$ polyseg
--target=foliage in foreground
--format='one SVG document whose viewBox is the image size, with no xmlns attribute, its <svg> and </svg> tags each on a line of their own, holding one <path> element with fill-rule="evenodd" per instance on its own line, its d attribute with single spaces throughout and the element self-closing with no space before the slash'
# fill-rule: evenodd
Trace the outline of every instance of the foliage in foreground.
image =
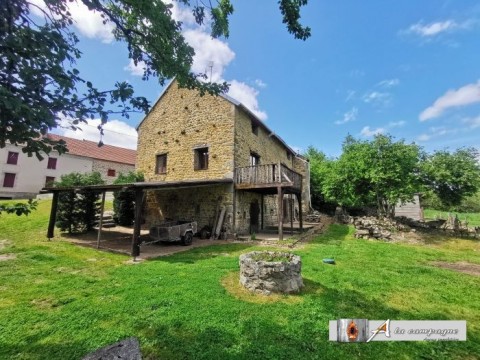
<svg viewBox="0 0 480 360">
<path fill-rule="evenodd" d="M 56 225 L 61 231 L 65 231 L 71 234 L 76 234 L 92 230 L 95 222 L 95 217 L 99 210 L 99 206 L 98 202 L 100 193 L 85 189 L 77 191 L 60 192 L 59 196 Z M 99 172 L 93 172 L 88 174 L 78 173 L 74 173 L 62 175 L 60 181 L 55 182 L 55 187 L 70 187 L 77 186 L 100 185 L 104 183 Z"/>
<path fill-rule="evenodd" d="M 476 359 L 480 351 L 480 281 L 478 277 L 435 267 L 431 263 L 435 261 L 480 263 L 478 242 L 462 239 L 433 239 L 430 245 L 415 246 L 353 239 L 351 229 L 336 224 L 312 243 L 293 251 L 302 257 L 302 271 L 307 290 L 293 300 L 261 302 L 254 297 L 238 297 L 223 285 L 238 269 L 238 256 L 242 253 L 263 248 L 246 244 L 220 245 L 194 249 L 174 255 L 133 265 L 126 264 L 129 257 L 76 246 L 59 240 L 46 241 L 43 236 L 48 223 L 49 202 L 40 202 L 38 211 L 31 214 L 28 222 L 13 215 L 5 215 L 0 222 L 0 234 L 11 243 L 0 252 L 15 254 L 17 259 L 0 262 L 0 359 L 79 359 L 98 348 L 131 336 L 138 336 L 145 359 L 374 359 L 380 356 L 393 359 Z M 357 344 L 339 344 L 328 341 L 328 321 L 340 318 L 452 320 L 467 320 L 468 341 L 464 342 L 408 342 Z M 335 258 L 337 265 L 322 264 L 321 258 Z"/>
<path fill-rule="evenodd" d="M 26 215 L 30 214 L 33 210 L 35 210 L 38 204 L 35 200 L 30 199 L 25 203 L 26 202 L 12 203 L 4 203 L 0 204 L 0 216 L 2 213 L 11 214 L 16 214 L 17 216 Z"/>
</svg>

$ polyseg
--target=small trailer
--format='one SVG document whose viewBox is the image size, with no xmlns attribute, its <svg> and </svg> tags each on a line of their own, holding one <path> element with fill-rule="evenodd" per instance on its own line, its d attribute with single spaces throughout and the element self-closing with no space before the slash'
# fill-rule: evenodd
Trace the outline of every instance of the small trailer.
<svg viewBox="0 0 480 360">
<path fill-rule="evenodd" d="M 149 235 L 153 241 L 148 243 L 161 242 L 172 242 L 181 241 L 184 246 L 192 245 L 193 236 L 197 231 L 197 222 L 193 221 L 182 221 L 167 221 L 151 227 Z"/>
</svg>

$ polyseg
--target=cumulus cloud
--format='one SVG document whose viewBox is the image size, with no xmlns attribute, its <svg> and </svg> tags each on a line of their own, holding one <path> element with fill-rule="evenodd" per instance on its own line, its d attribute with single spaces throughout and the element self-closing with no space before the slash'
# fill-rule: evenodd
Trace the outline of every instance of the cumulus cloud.
<svg viewBox="0 0 480 360">
<path fill-rule="evenodd" d="M 474 129 L 480 127 L 480 116 L 478 116 L 474 118 L 466 118 L 462 120 L 463 123 L 469 125 L 467 126 L 471 129 Z"/>
<path fill-rule="evenodd" d="M 72 2 L 67 2 L 66 5 L 70 13 L 73 20 L 73 26 L 83 35 L 89 38 L 96 38 L 105 43 L 109 43 L 114 40 L 113 31 L 115 27 L 113 23 L 109 22 L 104 23 L 104 19 L 101 17 L 100 13 L 89 10 L 88 7 L 79 1 L 74 1 Z M 30 10 L 37 16 L 43 16 L 43 12 L 39 9 L 46 10 L 47 6 L 43 0 L 31 0 Z"/>
<path fill-rule="evenodd" d="M 389 128 L 401 127 L 405 125 L 406 123 L 406 122 L 402 120 L 400 121 L 394 122 L 390 122 L 388 125 Z"/>
<path fill-rule="evenodd" d="M 370 126 L 366 126 L 360 131 L 360 135 L 364 136 L 365 137 L 371 137 L 375 135 L 384 133 L 386 129 L 382 128 L 371 129 Z"/>
<path fill-rule="evenodd" d="M 210 71 L 211 69 L 211 81 L 216 82 L 223 80 L 223 74 L 225 69 L 235 57 L 235 53 L 230 48 L 226 42 L 213 38 L 207 33 L 199 29 L 190 29 L 183 32 L 184 36 L 189 45 L 193 47 L 195 51 L 195 55 L 193 59 L 192 71 L 195 73 L 206 73 L 210 78 Z M 214 65 L 213 66 L 210 70 L 210 65 Z"/>
<path fill-rule="evenodd" d="M 267 114 L 263 111 L 259 109 L 257 97 L 259 93 L 258 90 L 255 89 L 242 82 L 236 80 L 232 80 L 228 94 L 228 95 L 237 100 L 247 107 L 250 110 L 261 120 L 267 120 Z"/>
<path fill-rule="evenodd" d="M 136 66 L 131 58 L 130 61 L 128 65 L 124 67 L 124 70 L 129 71 L 131 75 L 136 76 L 143 76 L 146 65 L 143 61 L 138 62 Z"/>
<path fill-rule="evenodd" d="M 431 106 L 422 111 L 419 117 L 420 121 L 424 121 L 439 117 L 448 109 L 458 107 L 464 106 L 480 102 L 480 81 L 476 81 L 478 83 L 468 84 L 456 90 L 449 90 L 435 101 Z"/>
<path fill-rule="evenodd" d="M 356 120 L 358 116 L 358 108 L 354 107 L 351 110 L 344 113 L 342 120 L 338 120 L 334 122 L 337 125 L 341 125 Z"/>
<path fill-rule="evenodd" d="M 137 149 L 137 139 L 138 135 L 136 129 L 122 121 L 113 119 L 115 120 L 109 120 L 104 126 L 104 135 L 102 140 L 104 144 L 122 147 L 132 149 Z M 74 131 L 68 127 L 69 121 L 64 119 L 56 130 L 55 133 L 72 138 L 89 140 L 97 142 L 100 140 L 100 134 L 97 127 L 101 123 L 100 119 L 94 119 L 92 120 L 88 120 L 86 124 L 84 123 L 77 125 L 81 130 Z"/>
</svg>

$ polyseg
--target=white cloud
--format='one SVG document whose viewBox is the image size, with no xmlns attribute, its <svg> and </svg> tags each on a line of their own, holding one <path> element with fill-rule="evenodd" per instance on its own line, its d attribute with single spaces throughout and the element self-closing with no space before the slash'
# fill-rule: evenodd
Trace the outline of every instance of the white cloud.
<svg viewBox="0 0 480 360">
<path fill-rule="evenodd" d="M 356 91 L 352 90 L 348 90 L 347 93 L 347 95 L 345 99 L 345 102 L 347 102 L 351 100 L 355 97 L 356 93 Z"/>
<path fill-rule="evenodd" d="M 462 120 L 462 122 L 468 125 L 470 129 L 474 129 L 480 127 L 480 116 L 478 116 L 474 118 L 466 118 Z"/>
<path fill-rule="evenodd" d="M 115 27 L 113 23 L 109 22 L 104 23 L 104 20 L 99 13 L 88 9 L 88 7 L 79 1 L 74 1 L 66 3 L 67 8 L 70 13 L 73 20 L 73 26 L 83 35 L 89 38 L 97 38 L 105 43 L 109 43 L 114 40 L 113 31 Z M 31 3 L 30 8 L 33 13 L 38 16 L 42 16 L 45 14 L 39 9 L 46 10 L 47 6 L 43 0 L 30 0 Z"/>
<path fill-rule="evenodd" d="M 136 76 L 143 76 L 146 65 L 143 61 L 138 62 L 136 66 L 131 58 L 130 61 L 128 65 L 123 68 L 124 70 L 129 71 L 131 75 Z"/>
<path fill-rule="evenodd" d="M 406 123 L 406 122 L 402 120 L 400 121 L 394 122 L 390 122 L 388 125 L 389 128 L 400 127 L 404 126 Z"/>
<path fill-rule="evenodd" d="M 172 0 L 162 0 L 163 3 L 172 5 L 171 10 L 172 14 L 172 18 L 177 21 L 179 21 L 185 24 L 195 24 L 195 19 L 191 11 L 187 8 L 180 5 L 179 3 Z"/>
<path fill-rule="evenodd" d="M 264 88 L 267 87 L 267 84 L 260 79 L 256 79 L 254 82 L 256 86 L 260 88 Z"/>
<path fill-rule="evenodd" d="M 425 142 L 430 140 L 433 138 L 439 137 L 447 135 L 451 135 L 457 133 L 459 129 L 449 129 L 445 127 L 431 127 L 428 133 L 419 135 L 417 138 L 418 141 Z"/>
<path fill-rule="evenodd" d="M 337 125 L 341 125 L 356 120 L 358 116 L 358 108 L 354 107 L 351 110 L 344 113 L 343 118 L 344 119 L 335 121 L 336 126 Z"/>
<path fill-rule="evenodd" d="M 235 57 L 235 53 L 230 48 L 228 44 L 218 39 L 214 39 L 207 33 L 199 29 L 188 29 L 183 34 L 189 45 L 193 47 L 195 51 L 195 55 L 193 59 L 192 71 L 195 73 L 206 73 L 210 78 L 210 70 L 212 72 L 211 81 L 215 82 L 222 81 L 223 77 L 223 73 L 225 69 Z M 210 61 L 213 62 L 213 67 L 210 69 Z"/>
<path fill-rule="evenodd" d="M 365 137 L 370 137 L 375 135 L 384 133 L 386 129 L 382 128 L 370 129 L 370 126 L 366 126 L 360 131 L 360 135 L 364 136 Z"/>
<path fill-rule="evenodd" d="M 242 82 L 232 79 L 228 95 L 237 100 L 247 107 L 250 110 L 261 120 L 267 120 L 267 114 L 263 111 L 259 109 L 257 97 L 259 93 L 258 90 L 255 89 Z"/>
<path fill-rule="evenodd" d="M 451 31 L 460 27 L 459 24 L 452 20 L 448 20 L 441 22 L 436 22 L 424 25 L 420 22 L 416 24 L 410 26 L 407 32 L 413 33 L 423 37 L 430 37 L 435 36 L 443 32 Z"/>
<path fill-rule="evenodd" d="M 385 88 L 391 88 L 396 86 L 399 85 L 400 81 L 400 80 L 396 78 L 394 79 L 387 79 L 382 81 L 377 84 L 377 86 Z"/>
<path fill-rule="evenodd" d="M 469 84 L 462 87 L 456 90 L 450 90 L 440 97 L 429 107 L 423 111 L 419 116 L 420 121 L 424 121 L 435 118 L 440 116 L 448 109 L 467 105 L 480 102 L 480 80 L 477 83 Z"/>
<path fill-rule="evenodd" d="M 365 94 L 364 93 L 363 100 L 366 104 L 367 103 L 374 105 L 374 106 L 385 107 L 389 106 L 391 102 L 391 94 L 387 92 L 384 92 L 372 91 Z"/>
<path fill-rule="evenodd" d="M 137 137 L 138 137 L 136 129 L 124 122 L 119 120 L 109 120 L 104 126 L 104 135 L 102 140 L 104 144 L 117 146 L 132 149 L 136 149 L 137 145 Z M 84 139 L 98 142 L 100 139 L 100 134 L 97 127 L 100 125 L 100 119 L 94 119 L 92 120 L 88 120 L 87 123 L 81 123 L 77 125 L 81 130 L 75 131 L 66 127 L 68 126 L 68 121 L 64 120 L 60 123 L 63 127 L 58 127 L 55 132 L 60 135 L 61 135 L 77 139 Z"/>
</svg>

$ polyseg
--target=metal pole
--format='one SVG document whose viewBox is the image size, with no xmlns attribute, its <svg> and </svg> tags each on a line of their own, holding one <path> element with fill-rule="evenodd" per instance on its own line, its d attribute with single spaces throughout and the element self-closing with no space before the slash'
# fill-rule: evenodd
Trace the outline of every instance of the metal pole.
<svg viewBox="0 0 480 360">
<path fill-rule="evenodd" d="M 97 236 L 97 250 L 100 246 L 100 243 L 101 235 L 103 224 L 103 217 L 105 201 L 106 191 L 103 191 L 102 196 L 101 208 L 100 212 L 99 225 Z"/>
</svg>

